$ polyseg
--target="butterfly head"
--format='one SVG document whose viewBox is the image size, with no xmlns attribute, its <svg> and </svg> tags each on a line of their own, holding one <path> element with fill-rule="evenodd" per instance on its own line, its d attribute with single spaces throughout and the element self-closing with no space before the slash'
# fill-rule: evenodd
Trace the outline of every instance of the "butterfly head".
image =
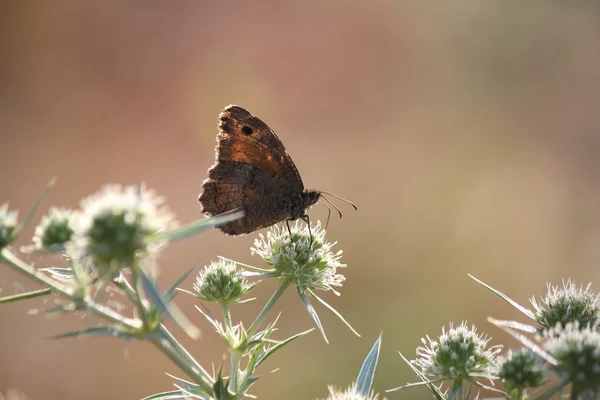
<svg viewBox="0 0 600 400">
<path fill-rule="evenodd" d="M 303 192 L 305 209 L 307 209 L 311 206 L 317 203 L 317 202 L 321 196 L 321 192 L 320 191 L 312 190 L 307 190 Z"/>
<path fill-rule="evenodd" d="M 314 190 L 305 190 L 294 197 L 294 199 L 290 205 L 290 219 L 294 220 L 305 216 L 307 211 L 312 205 L 316 204 L 321 196 L 321 192 Z"/>
</svg>

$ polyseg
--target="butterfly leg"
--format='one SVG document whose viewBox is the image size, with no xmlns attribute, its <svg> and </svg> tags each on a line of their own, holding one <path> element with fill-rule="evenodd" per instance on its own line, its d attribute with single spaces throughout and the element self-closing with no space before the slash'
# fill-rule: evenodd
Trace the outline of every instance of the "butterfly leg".
<svg viewBox="0 0 600 400">
<path fill-rule="evenodd" d="M 292 239 L 292 235 L 291 230 L 289 223 L 290 219 L 286 219 L 285 222 L 290 236 L 290 240 Z"/>
<path fill-rule="evenodd" d="M 302 220 L 306 222 L 308 229 L 310 238 L 310 242 L 309 247 L 312 247 L 313 238 L 311 228 L 309 216 L 307 214 L 300 217 Z"/>
</svg>

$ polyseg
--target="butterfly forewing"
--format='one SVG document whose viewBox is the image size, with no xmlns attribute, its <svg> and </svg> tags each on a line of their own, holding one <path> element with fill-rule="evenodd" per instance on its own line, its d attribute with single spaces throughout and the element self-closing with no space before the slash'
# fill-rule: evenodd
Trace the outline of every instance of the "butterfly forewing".
<svg viewBox="0 0 600 400">
<path fill-rule="evenodd" d="M 239 106 L 232 105 L 225 108 L 219 116 L 219 129 L 217 151 L 217 161 L 236 161 L 251 164 L 268 170 L 277 176 L 289 182 L 292 187 L 300 192 L 304 190 L 303 183 L 295 165 L 282 143 L 272 129 L 261 120 Z"/>
</svg>

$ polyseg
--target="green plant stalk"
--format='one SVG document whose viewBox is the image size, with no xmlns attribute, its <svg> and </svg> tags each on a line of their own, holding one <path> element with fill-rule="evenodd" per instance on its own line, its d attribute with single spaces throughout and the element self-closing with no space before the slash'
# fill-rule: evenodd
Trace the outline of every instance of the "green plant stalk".
<svg viewBox="0 0 600 400">
<path fill-rule="evenodd" d="M 0 260 L 17 271 L 23 273 L 39 283 L 50 287 L 55 292 L 67 298 L 76 302 L 82 302 L 87 310 L 114 323 L 131 329 L 136 330 L 141 328 L 141 322 L 137 319 L 126 318 L 112 309 L 96 302 L 92 299 L 88 297 L 82 298 L 74 295 L 73 290 L 62 285 L 50 277 L 40 272 L 21 260 L 4 247 L 0 253 Z"/>
<path fill-rule="evenodd" d="M 248 331 L 248 336 L 250 337 L 254 335 L 258 329 L 268 313 L 283 293 L 289 286 L 291 282 L 286 279 L 281 279 L 279 282 L 278 288 L 265 305 L 256 318 L 253 322 Z"/>
<path fill-rule="evenodd" d="M 124 276 L 121 276 L 119 281 L 113 281 L 113 285 L 114 283 L 118 288 L 122 290 L 131 301 L 137 305 L 139 298 L 139 297 L 138 293 L 134 290 L 129 281 L 126 280 Z"/>
<path fill-rule="evenodd" d="M 126 293 L 132 302 L 136 307 L 141 316 L 143 316 L 144 321 L 148 321 L 146 317 L 148 311 L 144 304 L 140 291 L 142 289 L 142 285 L 139 275 L 140 271 L 135 267 L 131 268 L 133 281 L 136 285 L 135 289 L 129 282 L 124 283 L 127 289 Z"/>
<path fill-rule="evenodd" d="M 241 358 L 242 357 L 240 353 L 236 351 L 232 351 L 231 354 L 230 370 L 230 374 L 229 385 L 237 395 L 240 386 L 242 386 L 238 384 L 238 374 L 240 366 Z M 243 373 L 242 381 L 246 377 Z"/>
<path fill-rule="evenodd" d="M 231 317 L 229 304 L 224 303 L 220 303 L 222 313 L 225 327 L 227 333 L 230 337 L 234 337 L 234 332 Z"/>
<path fill-rule="evenodd" d="M 575 400 L 579 399 L 579 395 L 581 391 L 578 386 L 578 385 L 573 384 L 571 388 L 571 394 L 570 398 L 571 400 Z"/>
<path fill-rule="evenodd" d="M 230 364 L 230 373 L 229 386 L 233 388 L 237 394 L 238 384 L 238 375 L 241 357 L 236 347 L 238 346 L 238 339 L 235 334 L 232 322 L 229 304 L 225 303 L 220 303 L 227 338 L 226 338 L 231 359 Z"/>
<path fill-rule="evenodd" d="M 3 248 L 0 252 L 0 261 L 4 261 L 10 267 L 17 271 L 27 275 L 32 279 L 46 286 L 53 288 L 53 290 L 73 300 L 73 293 L 71 289 L 60 284 L 52 278 L 40 272 L 21 260 L 6 248 Z"/>
<path fill-rule="evenodd" d="M 30 292 L 27 295 L 19 294 L 11 296 L 5 296 L 0 299 L 0 304 L 13 302 L 25 300 L 39 297 L 48 295 L 52 293 L 52 288 L 46 288 Z"/>
<path fill-rule="evenodd" d="M 523 400 L 524 398 L 524 389 L 522 388 L 518 388 L 515 393 L 513 393 L 515 398 L 519 400 Z"/>
<path fill-rule="evenodd" d="M 148 336 L 149 340 L 182 370 L 191 379 L 200 386 L 208 393 L 212 395 L 214 382 L 212 378 L 208 373 L 187 351 L 172 335 L 163 324 L 160 324 L 154 334 Z"/>
<path fill-rule="evenodd" d="M 51 287 L 54 291 L 61 295 L 74 301 L 83 302 L 87 310 L 112 322 L 119 325 L 124 326 L 132 330 L 138 330 L 142 328 L 141 320 L 136 319 L 126 318 L 109 308 L 95 302 L 89 298 L 82 299 L 73 295 L 73 291 L 69 288 L 64 287 L 48 276 L 41 273 L 15 256 L 8 249 L 4 248 L 0 253 L 0 260 L 15 270 L 25 274 L 43 285 Z M 155 334 L 148 336 L 152 343 L 161 350 L 181 369 L 207 392 L 212 394 L 212 378 L 178 342 L 174 338 L 162 324 L 160 324 Z M 133 296 L 132 300 L 137 297 Z"/>
</svg>

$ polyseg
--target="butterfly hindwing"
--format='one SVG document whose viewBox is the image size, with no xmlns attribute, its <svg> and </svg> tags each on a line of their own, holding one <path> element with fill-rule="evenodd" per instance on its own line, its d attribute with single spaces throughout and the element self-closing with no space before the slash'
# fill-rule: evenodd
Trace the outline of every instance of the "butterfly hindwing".
<svg viewBox="0 0 600 400">
<path fill-rule="evenodd" d="M 244 218 L 219 226 L 223 232 L 234 235 L 251 232 L 274 224 L 288 217 L 286 204 L 294 192 L 290 185 L 285 181 L 262 168 L 240 162 L 222 161 L 210 168 L 209 177 L 203 184 L 203 192 L 199 199 L 204 212 L 210 215 L 214 215 L 236 209 L 244 210 Z"/>
</svg>

